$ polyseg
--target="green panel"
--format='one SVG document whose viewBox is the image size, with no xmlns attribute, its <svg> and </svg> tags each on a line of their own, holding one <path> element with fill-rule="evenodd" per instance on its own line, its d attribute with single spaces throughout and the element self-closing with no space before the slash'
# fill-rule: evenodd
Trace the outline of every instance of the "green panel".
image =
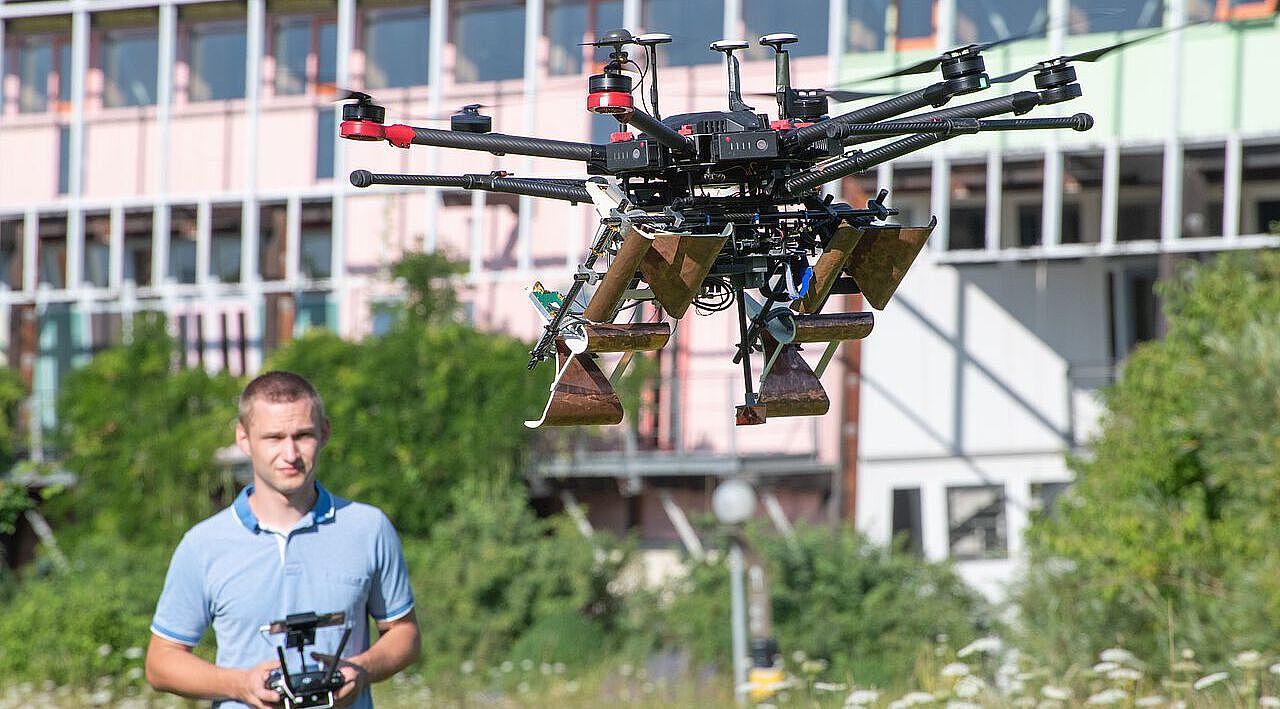
<svg viewBox="0 0 1280 709">
<path fill-rule="evenodd" d="M 1240 129 L 1245 132 L 1266 132 L 1274 134 L 1280 131 L 1280 83 L 1277 79 L 1277 72 L 1280 66 L 1280 15 L 1272 17 L 1269 26 L 1251 23 L 1248 30 L 1241 32 L 1241 51 L 1242 65 L 1237 88 L 1240 96 Z"/>
</svg>

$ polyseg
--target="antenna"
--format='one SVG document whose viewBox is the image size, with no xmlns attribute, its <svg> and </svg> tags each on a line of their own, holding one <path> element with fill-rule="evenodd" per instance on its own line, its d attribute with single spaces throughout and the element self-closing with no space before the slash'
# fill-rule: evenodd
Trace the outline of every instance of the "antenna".
<svg viewBox="0 0 1280 709">
<path fill-rule="evenodd" d="M 651 73 L 650 96 L 651 108 L 654 118 L 660 119 L 661 115 L 658 107 L 657 70 L 657 45 L 672 42 L 671 35 L 663 33 L 646 33 L 634 38 L 635 43 L 645 47 L 646 51 L 648 72 Z"/>
<path fill-rule="evenodd" d="M 772 48 L 775 53 L 775 74 L 776 96 L 778 105 L 779 119 L 784 120 L 790 118 L 787 104 L 787 99 L 790 92 L 789 54 L 784 46 L 798 41 L 797 35 L 790 33 L 772 33 L 759 38 L 759 44 Z"/>
<path fill-rule="evenodd" d="M 754 111 L 753 107 L 746 105 L 741 98 L 740 87 L 740 75 L 738 59 L 732 55 L 734 51 L 747 48 L 749 44 L 743 40 L 720 40 L 710 44 L 709 48 L 715 51 L 722 52 L 727 56 L 728 77 L 729 81 L 728 98 L 730 111 Z"/>
</svg>

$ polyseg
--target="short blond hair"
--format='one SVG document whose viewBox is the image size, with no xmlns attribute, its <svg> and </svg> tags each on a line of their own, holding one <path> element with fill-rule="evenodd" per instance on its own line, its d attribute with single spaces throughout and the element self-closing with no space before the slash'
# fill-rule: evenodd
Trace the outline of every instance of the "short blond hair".
<svg viewBox="0 0 1280 709">
<path fill-rule="evenodd" d="M 253 379 L 245 388 L 240 396 L 238 404 L 238 421 L 248 430 L 253 403 L 259 399 L 275 403 L 287 403 L 307 399 L 311 402 L 313 419 L 318 426 L 325 420 L 324 404 L 316 388 L 302 376 L 288 371 L 277 370 L 264 373 Z"/>
</svg>

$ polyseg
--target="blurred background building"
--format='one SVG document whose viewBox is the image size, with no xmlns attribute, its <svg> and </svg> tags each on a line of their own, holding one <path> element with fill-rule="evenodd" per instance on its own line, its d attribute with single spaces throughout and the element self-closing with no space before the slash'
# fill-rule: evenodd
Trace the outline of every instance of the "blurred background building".
<svg viewBox="0 0 1280 709">
<path fill-rule="evenodd" d="M 127 336 L 131 312 L 162 309 L 186 348 L 185 365 L 253 374 L 269 351 L 313 326 L 355 338 L 382 331 L 399 293 L 387 270 L 406 250 L 444 250 L 468 262 L 466 313 L 477 325 L 533 338 L 538 324 L 521 291 L 535 280 L 565 286 L 595 226 L 589 209 L 519 197 L 439 189 L 351 188 L 344 177 L 352 169 L 453 174 L 504 169 L 521 175 L 580 176 L 580 166 L 551 160 L 347 142 L 336 138 L 336 86 L 365 90 L 387 107 L 388 121 L 430 125 L 467 103 L 487 103 L 497 131 L 604 143 L 617 122 L 585 111 L 585 83 L 599 59 L 580 43 L 616 26 L 673 34 L 661 57 L 663 114 L 724 107 L 724 68 L 709 41 L 795 31 L 793 77 L 800 88 L 843 84 L 958 45 L 1028 35 L 985 54 L 992 76 L 1042 60 L 1198 21 L 1198 25 L 1077 65 L 1085 97 L 1032 115 L 1091 112 L 1099 121 L 1090 133 L 985 134 L 960 138 L 831 187 L 847 201 L 860 203 L 887 186 L 905 224 L 940 219 L 933 238 L 867 342 L 847 345 L 823 379 L 833 407 L 820 419 L 778 419 L 758 428 L 734 428 L 731 409 L 742 393 L 729 353 L 737 327 L 726 315 L 686 318 L 663 356 L 647 410 L 603 451 L 530 460 L 531 488 L 542 510 L 587 508 L 581 520 L 669 548 L 681 538 L 686 513 L 706 512 L 716 479 L 741 473 L 759 481 L 774 520 L 850 518 L 870 535 L 932 558 L 953 558 L 969 580 L 991 593 L 1016 570 L 1022 528 L 1071 481 L 1063 453 L 1079 451 L 1100 411 L 1094 397 L 1134 345 L 1162 333 L 1154 281 L 1175 271 L 1177 261 L 1227 250 L 1269 248 L 1280 242 L 1280 105 L 1274 90 L 1277 0 L 501 0 L 361 1 L 0 0 L 0 335 L 9 361 L 33 386 L 30 433 L 38 450 L 64 372 Z M 772 90 L 770 53 L 753 47 L 742 69 L 747 90 Z M 857 87 L 911 90 L 936 79 L 920 75 Z M 1030 77 L 979 96 L 1030 88 Z M 772 98 L 752 98 L 759 110 L 773 112 Z"/>
</svg>

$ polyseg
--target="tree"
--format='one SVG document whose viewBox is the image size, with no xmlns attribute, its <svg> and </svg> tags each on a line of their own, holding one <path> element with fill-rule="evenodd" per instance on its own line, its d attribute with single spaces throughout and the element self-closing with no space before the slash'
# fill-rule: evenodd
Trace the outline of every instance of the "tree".
<svg viewBox="0 0 1280 709">
<path fill-rule="evenodd" d="M 69 453 L 64 465 L 79 477 L 77 488 L 67 499 L 91 533 L 103 533 L 138 544 L 149 540 L 173 544 L 185 530 L 229 502 L 234 492 L 234 480 L 215 461 L 215 451 L 231 443 L 239 381 L 226 373 L 210 374 L 202 369 L 181 369 L 174 365 L 181 354 L 160 313 L 142 313 L 134 318 L 131 342 L 98 354 L 87 366 L 67 374 L 58 403 L 61 448 Z"/>
<path fill-rule="evenodd" d="M 511 337 L 483 332 L 458 321 L 458 304 L 446 279 L 459 269 L 445 257 L 432 254 L 409 256 L 394 268 L 408 290 L 406 306 L 387 333 L 351 344 L 328 332 L 312 331 L 271 355 L 266 367 L 294 371 L 312 380 L 323 395 L 334 435 L 320 460 L 322 479 L 337 493 L 380 506 L 404 534 L 425 534 L 454 507 L 450 491 L 469 477 L 518 484 L 522 455 L 531 432 L 521 423 L 541 406 L 549 382 L 545 369 L 536 376 L 526 371 L 528 345 Z"/>
<path fill-rule="evenodd" d="M 1028 534 L 1033 557 L 1029 580 L 1019 595 L 1029 648 L 1061 669 L 1073 661 L 1088 662 L 1099 649 L 1120 642 L 1153 660 L 1164 661 L 1178 648 L 1191 646 L 1212 662 L 1238 649 L 1272 647 L 1280 637 L 1270 620 L 1280 611 L 1280 554 L 1272 543 L 1280 512 L 1280 253 L 1229 254 L 1206 266 L 1190 267 L 1175 280 L 1162 285 L 1168 331 L 1165 340 L 1143 344 L 1127 361 L 1122 378 L 1102 394 L 1107 412 L 1086 456 L 1072 462 L 1077 481 L 1051 514 L 1034 521 Z"/>
</svg>

